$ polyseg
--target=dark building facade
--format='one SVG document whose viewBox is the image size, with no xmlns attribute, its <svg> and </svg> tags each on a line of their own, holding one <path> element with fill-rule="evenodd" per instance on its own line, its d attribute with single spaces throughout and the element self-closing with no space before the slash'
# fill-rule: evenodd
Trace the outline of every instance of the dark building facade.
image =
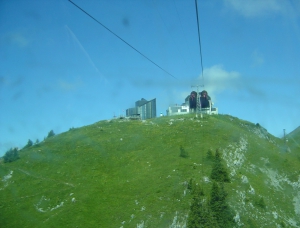
<svg viewBox="0 0 300 228">
<path fill-rule="evenodd" d="M 135 106 L 134 108 L 130 108 L 126 110 L 126 117 L 139 116 L 143 120 L 153 118 L 157 117 L 156 116 L 156 98 L 149 101 L 145 100 L 147 99 L 142 98 L 142 99 L 135 102 Z"/>
</svg>

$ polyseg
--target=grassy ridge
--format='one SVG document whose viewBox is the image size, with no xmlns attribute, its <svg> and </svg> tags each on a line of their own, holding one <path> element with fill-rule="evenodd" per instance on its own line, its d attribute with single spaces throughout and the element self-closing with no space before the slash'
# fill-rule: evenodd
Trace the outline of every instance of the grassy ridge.
<svg viewBox="0 0 300 228">
<path fill-rule="evenodd" d="M 138 225 L 146 227 L 169 227 L 172 223 L 183 224 L 189 211 L 191 196 L 187 189 L 187 183 L 192 178 L 202 185 L 205 191 L 209 191 L 211 184 L 204 181 L 204 177 L 210 177 L 211 165 L 206 158 L 206 154 L 209 149 L 215 151 L 218 147 L 225 150 L 230 145 L 238 145 L 242 137 L 247 138 L 247 163 L 265 167 L 267 162 L 261 159 L 262 155 L 269 159 L 268 168 L 284 167 L 292 180 L 298 178 L 294 168 L 299 166 L 299 161 L 291 159 L 289 155 L 280 152 L 281 140 L 277 139 L 265 132 L 259 127 L 251 123 L 227 115 L 205 116 L 201 119 L 189 114 L 184 116 L 164 117 L 143 121 L 132 121 L 120 120 L 102 121 L 63 133 L 47 139 L 39 144 L 23 150 L 19 152 L 21 159 L 11 163 L 0 163 L 0 175 L 2 179 L 0 186 L 0 227 L 134 227 Z M 229 193 L 230 202 L 234 207 L 236 196 L 230 189 L 243 189 L 248 192 L 249 184 L 240 185 L 240 177 L 247 174 L 248 178 L 252 180 L 252 187 L 259 190 L 261 195 L 268 194 L 269 189 L 263 182 L 266 177 L 264 173 L 252 173 L 240 166 L 237 174 L 232 177 L 234 183 L 225 185 Z M 181 145 L 189 156 L 185 158 L 179 157 Z M 244 223 L 262 224 L 259 221 L 250 221 L 245 214 Z M 257 197 L 249 196 L 248 200 L 254 204 Z M 292 204 L 285 207 L 288 212 L 293 212 Z M 276 200 L 274 204 L 283 202 Z"/>
</svg>

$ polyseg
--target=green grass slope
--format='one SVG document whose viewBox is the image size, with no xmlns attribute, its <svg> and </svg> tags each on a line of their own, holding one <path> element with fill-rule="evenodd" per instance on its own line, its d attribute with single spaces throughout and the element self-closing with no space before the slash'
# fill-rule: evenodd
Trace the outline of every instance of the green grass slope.
<svg viewBox="0 0 300 228">
<path fill-rule="evenodd" d="M 287 140 L 286 147 L 287 145 L 288 149 L 294 152 L 294 156 L 299 157 L 300 155 L 300 127 L 297 128 L 286 136 Z"/>
<path fill-rule="evenodd" d="M 232 182 L 224 185 L 228 194 L 228 202 L 235 215 L 236 227 L 300 227 L 300 180 L 299 176 L 300 158 L 294 155 L 293 147 L 289 153 L 282 150 L 284 143 L 282 139 L 275 138 L 258 125 L 227 115 L 206 116 L 198 118 L 193 114 L 174 117 L 162 117 L 145 121 L 114 120 L 102 121 L 66 132 L 47 139 L 37 145 L 19 151 L 20 159 L 11 163 L 0 163 L 0 227 L 138 227 L 186 227 L 191 201 L 191 194 L 188 189 L 188 182 L 192 178 L 203 187 L 205 193 L 209 194 L 212 184 L 210 179 L 211 163 L 206 156 L 208 150 L 220 150 Z M 189 157 L 180 156 L 181 146 Z M 265 207 L 257 203 L 264 199 Z"/>
</svg>

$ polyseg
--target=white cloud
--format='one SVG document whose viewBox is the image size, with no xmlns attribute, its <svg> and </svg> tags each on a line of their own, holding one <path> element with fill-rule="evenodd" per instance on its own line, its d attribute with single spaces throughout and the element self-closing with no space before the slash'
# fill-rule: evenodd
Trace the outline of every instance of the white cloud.
<svg viewBox="0 0 300 228">
<path fill-rule="evenodd" d="M 216 102 L 216 95 L 222 93 L 223 91 L 230 90 L 232 91 L 242 87 L 242 82 L 240 77 L 240 73 L 235 71 L 226 71 L 222 65 L 215 65 L 209 68 L 205 68 L 203 72 L 204 78 L 204 87 L 198 87 L 198 91 L 206 90 L 211 98 L 213 102 Z M 173 91 L 172 100 L 172 105 L 176 101 L 180 101 L 183 103 L 185 98 L 193 91 L 197 91 L 197 87 L 191 87 L 191 85 L 203 85 L 203 80 L 201 74 L 197 79 L 190 82 L 178 82 L 182 85 L 186 85 L 186 88 L 191 88 L 182 90 L 178 94 L 178 91 Z"/>
<path fill-rule="evenodd" d="M 213 99 L 217 93 L 221 93 L 225 90 L 229 90 L 236 89 L 239 83 L 240 73 L 239 73 L 235 71 L 228 71 L 224 70 L 222 65 L 215 65 L 211 67 L 204 69 L 203 75 L 204 75 L 205 86 L 205 90 L 207 90 L 209 94 L 212 98 Z M 198 78 L 202 79 L 201 77 Z"/>
<path fill-rule="evenodd" d="M 295 16 L 295 11 L 299 10 L 299 7 L 294 7 L 292 6 L 295 5 L 299 6 L 299 2 L 298 4 L 297 1 L 292 1 L 293 5 L 292 5 L 291 1 L 285 0 L 245 0 L 241 1 L 237 0 L 224 0 L 225 4 L 229 7 L 232 8 L 238 12 L 242 15 L 246 17 L 251 17 L 262 16 L 266 14 L 273 13 L 278 13 L 287 15 L 291 16 Z"/>
<path fill-rule="evenodd" d="M 143 78 L 139 77 L 134 78 L 130 78 L 130 82 L 134 87 L 136 92 L 140 90 L 143 94 L 146 87 L 147 90 L 155 88 L 163 88 L 162 92 L 158 95 L 161 106 L 168 107 L 169 105 L 180 104 L 184 103 L 186 98 L 193 90 L 197 92 L 197 88 L 191 86 L 199 85 L 203 85 L 202 75 L 198 77 L 193 79 L 188 79 L 184 78 L 180 79 L 174 79 L 166 77 L 159 80 L 150 80 L 146 82 Z M 226 71 L 222 65 L 216 65 L 204 69 L 204 83 L 205 87 L 198 87 L 199 92 L 205 89 L 213 100 L 213 102 L 216 102 L 216 95 L 228 90 L 234 91 L 242 87 L 242 81 L 240 73 L 235 71 Z"/>
</svg>

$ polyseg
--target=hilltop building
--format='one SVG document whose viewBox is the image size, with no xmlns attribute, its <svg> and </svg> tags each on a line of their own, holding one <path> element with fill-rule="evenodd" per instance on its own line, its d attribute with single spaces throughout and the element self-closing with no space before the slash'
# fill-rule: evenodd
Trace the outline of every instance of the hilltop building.
<svg viewBox="0 0 300 228">
<path fill-rule="evenodd" d="M 149 101 L 143 98 L 142 99 L 135 102 L 135 106 L 134 108 L 130 108 L 126 110 L 126 117 L 133 118 L 139 118 L 143 120 L 156 117 L 156 98 L 153 99 Z"/>
<path fill-rule="evenodd" d="M 168 116 L 177 115 L 187 114 L 193 111 L 190 107 L 190 95 L 188 95 L 185 99 L 185 103 L 178 105 L 170 106 L 166 111 L 166 113 Z M 209 106 L 205 108 L 201 108 L 201 110 L 199 107 L 197 108 L 199 113 L 210 114 L 218 114 L 218 108 L 214 107 L 212 107 L 213 104 L 210 99 L 209 104 Z"/>
<path fill-rule="evenodd" d="M 189 105 L 186 105 L 185 103 L 181 105 L 177 105 L 177 104 L 173 106 L 168 107 L 168 109 L 166 111 L 167 116 L 177 115 L 188 114 L 190 110 L 189 107 Z"/>
</svg>

